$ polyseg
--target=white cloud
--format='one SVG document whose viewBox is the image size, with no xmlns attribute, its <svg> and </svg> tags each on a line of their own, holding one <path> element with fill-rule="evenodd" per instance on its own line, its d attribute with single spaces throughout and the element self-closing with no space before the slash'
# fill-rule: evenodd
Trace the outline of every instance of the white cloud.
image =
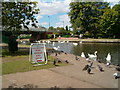
<svg viewBox="0 0 120 90">
<path fill-rule="evenodd" d="M 69 4 L 71 0 L 66 0 L 64 1 L 54 1 L 50 3 L 46 3 L 41 1 L 38 1 L 38 6 L 40 10 L 40 15 L 53 15 L 59 13 L 64 13 L 69 11 Z"/>
<path fill-rule="evenodd" d="M 63 22 L 59 22 L 57 23 L 56 23 L 55 27 L 54 25 L 55 29 L 57 27 L 63 27 Z"/>
<path fill-rule="evenodd" d="M 48 25 L 48 22 L 43 22 L 38 24 L 43 26 L 45 25 Z"/>
<path fill-rule="evenodd" d="M 67 26 L 71 26 L 70 21 L 69 23 L 70 20 L 67 14 L 59 16 L 60 22 L 56 23 L 56 26 L 54 27 L 59 27 L 57 26 L 61 27 L 65 26 L 63 27 Z"/>
<path fill-rule="evenodd" d="M 37 15 L 36 18 L 38 20 L 44 17 L 40 15 Z"/>
<path fill-rule="evenodd" d="M 119 2 L 120 0 L 103 0 L 106 2 Z"/>
</svg>

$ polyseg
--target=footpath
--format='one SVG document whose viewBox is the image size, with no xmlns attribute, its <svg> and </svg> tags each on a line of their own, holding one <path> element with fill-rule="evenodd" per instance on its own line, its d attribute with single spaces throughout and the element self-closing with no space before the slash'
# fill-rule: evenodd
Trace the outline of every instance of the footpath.
<svg viewBox="0 0 120 90">
<path fill-rule="evenodd" d="M 45 69 L 37 70 L 26 72 L 22 72 L 13 74 L 3 75 L 2 78 L 2 86 L 3 88 L 7 88 L 11 85 L 16 85 L 16 87 L 22 87 L 27 84 L 31 84 L 38 88 L 48 88 L 55 87 L 55 86 L 59 88 L 118 88 L 118 79 L 114 79 L 113 74 L 118 71 L 115 70 L 115 66 L 111 65 L 110 67 L 106 67 L 106 65 L 102 63 L 98 63 L 97 61 L 93 61 L 93 64 L 91 74 L 88 74 L 87 71 L 84 71 L 82 70 L 86 64 L 90 63 L 84 59 L 86 58 L 78 57 L 80 59 L 76 60 L 74 59 L 77 57 L 71 54 L 65 54 L 63 53 L 57 56 L 56 57 L 54 53 L 50 55 L 53 56 L 54 56 L 63 62 L 67 59 L 70 64 L 71 65 L 61 66 L 62 67 L 56 66 L 55 68 Z M 104 68 L 104 72 L 100 72 L 97 67 L 98 64 Z"/>
</svg>

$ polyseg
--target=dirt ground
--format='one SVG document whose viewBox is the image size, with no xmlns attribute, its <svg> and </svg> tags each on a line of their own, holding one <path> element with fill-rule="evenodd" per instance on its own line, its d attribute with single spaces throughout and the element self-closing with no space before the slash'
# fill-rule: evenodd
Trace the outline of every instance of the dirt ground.
<svg viewBox="0 0 120 90">
<path fill-rule="evenodd" d="M 98 63 L 97 61 L 93 61 L 93 64 L 91 74 L 88 74 L 87 71 L 84 71 L 82 70 L 85 65 L 89 63 L 85 58 L 79 57 L 78 56 L 79 60 L 75 60 L 75 56 L 71 54 L 65 54 L 63 53 L 55 57 L 61 60 L 63 63 L 65 60 L 69 60 L 67 61 L 72 65 L 63 66 L 59 67 L 59 66 L 54 67 L 56 68 L 45 69 L 37 70 L 33 71 L 23 72 L 13 74 L 3 75 L 2 78 L 2 88 L 8 88 L 9 86 L 14 84 L 14 86 L 19 87 L 24 87 L 24 85 L 30 84 L 34 86 L 34 87 L 41 88 L 47 88 L 56 87 L 54 86 L 61 88 L 118 88 L 118 79 L 114 79 L 113 74 L 118 71 L 115 70 L 115 66 L 111 65 L 112 66 L 108 67 L 104 64 L 102 63 Z M 104 68 L 104 72 L 101 72 L 99 71 L 97 66 L 98 64 Z M 50 55 L 53 56 L 55 56 L 55 54 Z"/>
</svg>

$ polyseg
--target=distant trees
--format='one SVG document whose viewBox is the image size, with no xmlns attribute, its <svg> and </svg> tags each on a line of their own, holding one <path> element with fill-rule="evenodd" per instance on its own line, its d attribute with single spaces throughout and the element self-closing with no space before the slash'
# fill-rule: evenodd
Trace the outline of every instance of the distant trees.
<svg viewBox="0 0 120 90">
<path fill-rule="evenodd" d="M 51 26 L 47 29 L 50 30 L 54 30 L 56 29 L 52 26 Z"/>
<path fill-rule="evenodd" d="M 119 5 L 115 5 L 112 9 L 110 8 L 109 3 L 105 2 L 71 2 L 70 5 L 70 12 L 68 14 L 70 18 L 70 23 L 71 23 L 73 28 L 75 29 L 73 30 L 77 30 L 77 28 L 80 28 L 80 31 L 81 33 L 89 35 L 89 37 L 96 38 L 100 37 L 111 38 L 116 37 L 114 38 L 119 38 L 120 35 L 117 34 L 119 34 L 118 29 L 120 30 L 119 27 L 120 22 L 119 18 L 120 20 L 119 14 L 120 16 L 119 12 L 120 10 L 119 6 L 120 7 Z"/>
</svg>

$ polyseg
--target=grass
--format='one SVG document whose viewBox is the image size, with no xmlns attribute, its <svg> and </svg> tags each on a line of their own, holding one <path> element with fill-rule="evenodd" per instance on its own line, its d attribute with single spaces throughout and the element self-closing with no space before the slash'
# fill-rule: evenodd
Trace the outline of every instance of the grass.
<svg viewBox="0 0 120 90">
<path fill-rule="evenodd" d="M 48 56 L 48 64 L 46 65 L 44 65 L 33 67 L 34 64 L 31 64 L 31 62 L 29 62 L 29 49 L 28 47 L 30 46 L 26 45 L 28 46 L 24 45 L 20 45 L 22 46 L 18 46 L 22 48 L 23 49 L 20 49 L 14 53 L 10 53 L 7 49 L 2 49 L 2 75 L 14 73 L 21 72 L 25 72 L 29 71 L 42 69 L 46 69 L 54 67 L 56 67 L 54 64 L 53 66 L 53 61 L 55 58 L 51 56 Z M 57 63 L 57 66 L 61 66 L 68 65 L 65 63 Z"/>
<path fill-rule="evenodd" d="M 2 57 L 11 56 L 18 56 L 25 55 L 29 55 L 29 49 L 20 49 L 14 53 L 9 52 L 8 49 L 2 49 Z"/>
<path fill-rule="evenodd" d="M 7 62 L 3 62 L 2 65 L 2 75 L 14 73 L 20 72 L 24 72 L 29 71 L 42 69 L 46 69 L 51 68 L 56 66 L 52 64 L 52 63 L 54 59 L 54 57 L 49 56 L 48 59 L 48 64 L 46 65 L 44 65 L 33 67 L 33 64 L 32 64 L 27 60 L 10 60 L 12 57 L 8 57 L 9 59 L 9 61 Z M 57 66 L 63 66 L 68 64 L 62 63 L 57 63 Z M 19 56 L 19 59 L 22 57 L 20 56 Z M 4 58 L 3 59 L 4 61 Z"/>
</svg>

